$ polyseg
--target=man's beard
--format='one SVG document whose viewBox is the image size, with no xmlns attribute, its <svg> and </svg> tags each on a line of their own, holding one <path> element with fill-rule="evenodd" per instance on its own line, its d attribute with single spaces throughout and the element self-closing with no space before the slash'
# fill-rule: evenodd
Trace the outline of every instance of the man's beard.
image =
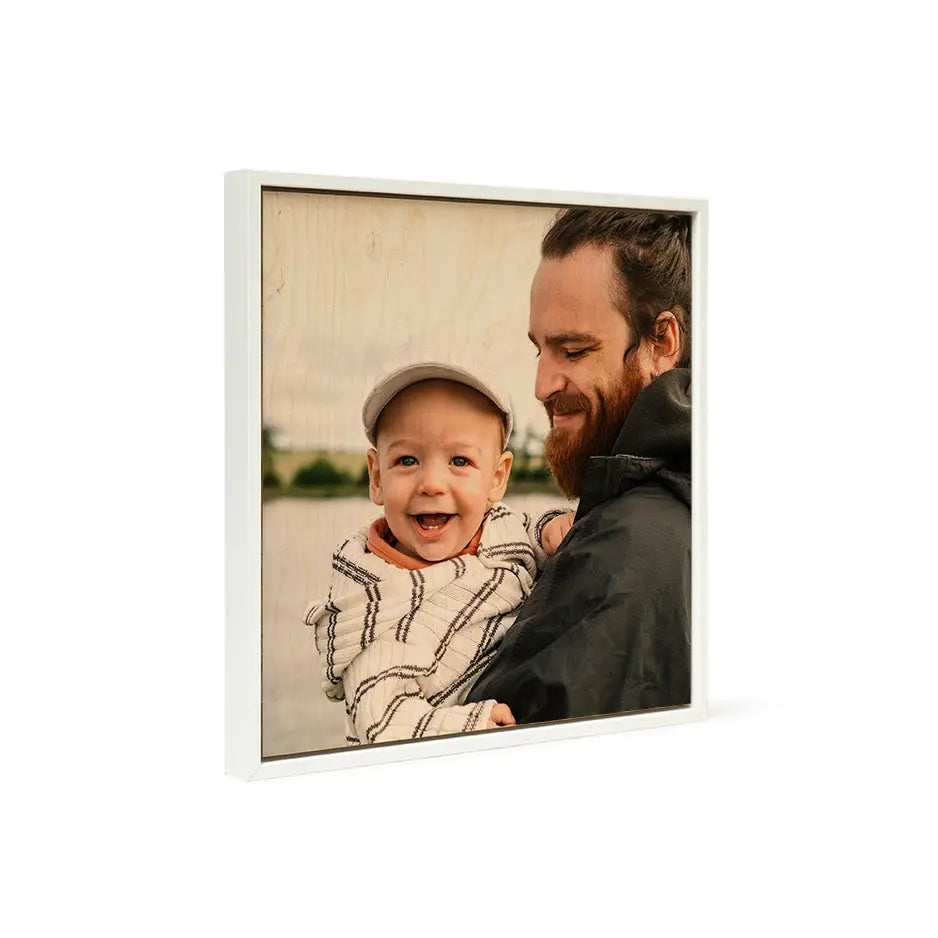
<svg viewBox="0 0 938 938">
<path fill-rule="evenodd" d="M 580 496 L 590 457 L 610 454 L 626 416 L 635 400 L 644 387 L 638 368 L 626 366 L 620 379 L 611 389 L 598 394 L 595 409 L 592 401 L 582 393 L 556 394 L 544 402 L 548 415 L 583 412 L 584 422 L 580 431 L 570 431 L 564 428 L 553 428 L 545 441 L 545 459 L 561 491 L 570 499 Z"/>
</svg>

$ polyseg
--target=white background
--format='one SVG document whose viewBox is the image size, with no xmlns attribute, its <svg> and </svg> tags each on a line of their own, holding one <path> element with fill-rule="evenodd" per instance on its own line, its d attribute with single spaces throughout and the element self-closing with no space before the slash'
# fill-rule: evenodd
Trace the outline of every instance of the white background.
<svg viewBox="0 0 938 938">
<path fill-rule="evenodd" d="M 3 738 L 5 894 L 1 915 L 16 920 L 10 934 L 345 934 L 585 934 L 726 935 L 935 934 L 935 844 L 936 512 L 933 482 L 936 216 L 933 34 L 913 4 L 850 6 L 603 5 L 577 4 L 296 5 L 33 5 L 6 12 L 0 59 L 3 94 L 2 391 L 4 436 Z M 710 200 L 710 718 L 699 724 L 248 785 L 223 777 L 223 170 L 242 168 L 698 197 Z"/>
</svg>

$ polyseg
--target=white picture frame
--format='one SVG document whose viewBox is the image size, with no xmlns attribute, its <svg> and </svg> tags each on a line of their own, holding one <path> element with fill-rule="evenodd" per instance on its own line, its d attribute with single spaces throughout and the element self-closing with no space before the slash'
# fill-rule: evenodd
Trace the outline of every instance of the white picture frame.
<svg viewBox="0 0 938 938">
<path fill-rule="evenodd" d="M 226 424 L 226 773 L 250 781 L 276 777 L 675 724 L 702 718 L 706 712 L 707 515 L 706 438 L 706 319 L 707 201 L 698 199 L 655 197 L 292 174 L 243 170 L 225 174 Z M 561 208 L 568 205 L 620 207 L 684 212 L 692 215 L 692 400 L 692 577 L 691 704 L 682 708 L 603 716 L 478 733 L 294 755 L 263 757 L 261 745 L 262 696 L 261 675 L 262 622 L 261 581 L 262 473 L 261 463 L 262 397 L 262 193 L 267 189 L 393 196 L 475 202 L 500 202 Z"/>
</svg>

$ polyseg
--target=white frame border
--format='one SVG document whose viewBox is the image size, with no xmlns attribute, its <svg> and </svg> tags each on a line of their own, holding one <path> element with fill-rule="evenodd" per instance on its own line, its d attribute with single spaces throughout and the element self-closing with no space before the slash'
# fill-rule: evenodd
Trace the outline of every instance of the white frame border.
<svg viewBox="0 0 938 938">
<path fill-rule="evenodd" d="M 451 754 L 689 722 L 706 716 L 707 517 L 706 512 L 706 334 L 707 200 L 670 198 L 277 173 L 245 170 L 225 174 L 226 397 L 226 773 L 247 781 Z M 266 187 L 529 203 L 545 205 L 587 205 L 680 211 L 692 213 L 692 582 L 691 705 L 682 708 L 589 718 L 402 743 L 394 743 L 305 755 L 261 759 L 261 192 Z"/>
</svg>

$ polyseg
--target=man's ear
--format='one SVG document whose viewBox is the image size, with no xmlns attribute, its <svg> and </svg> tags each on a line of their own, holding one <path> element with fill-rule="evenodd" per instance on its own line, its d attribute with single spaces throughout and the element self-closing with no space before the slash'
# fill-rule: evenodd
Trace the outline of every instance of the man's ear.
<svg viewBox="0 0 938 938">
<path fill-rule="evenodd" d="M 380 478 L 380 471 L 378 461 L 378 455 L 375 449 L 372 448 L 367 451 L 367 458 L 369 478 L 369 490 L 371 499 L 375 505 L 382 506 L 384 502 Z"/>
<path fill-rule="evenodd" d="M 513 454 L 509 451 L 504 451 L 498 459 L 493 477 L 492 484 L 488 494 L 487 499 L 490 504 L 494 504 L 503 498 L 506 490 L 511 468 L 513 461 Z"/>
<path fill-rule="evenodd" d="M 656 375 L 675 367 L 681 355 L 681 330 L 676 318 L 671 310 L 665 310 L 658 315 L 653 328 L 654 337 L 650 350 L 653 373 Z"/>
</svg>

